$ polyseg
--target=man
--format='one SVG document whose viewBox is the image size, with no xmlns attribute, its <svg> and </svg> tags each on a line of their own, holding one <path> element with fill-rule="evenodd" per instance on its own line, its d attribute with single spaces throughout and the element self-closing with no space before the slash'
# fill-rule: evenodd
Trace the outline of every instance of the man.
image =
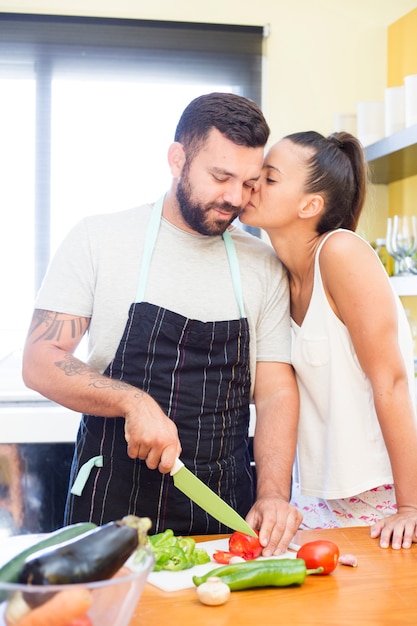
<svg viewBox="0 0 417 626">
<path fill-rule="evenodd" d="M 24 352 L 23 372 L 25 383 L 56 402 L 83 413 L 75 449 L 66 515 L 66 523 L 90 519 L 100 524 L 132 512 L 152 518 L 154 533 L 170 527 L 178 534 L 220 533 L 229 531 L 176 489 L 169 474 L 177 456 L 203 481 L 258 528 L 265 555 L 284 551 L 301 521 L 301 516 L 289 503 L 291 470 L 294 457 L 298 412 L 298 395 L 288 353 L 290 340 L 287 281 L 281 265 L 269 245 L 230 225 L 250 199 L 250 192 L 259 177 L 269 129 L 260 109 L 252 102 L 237 95 L 214 93 L 194 99 L 183 113 L 167 155 L 173 179 L 169 192 L 155 204 L 109 215 L 86 218 L 66 238 L 51 265 L 37 299 L 36 307 Z M 257 476 L 256 500 L 254 504 L 248 449 L 249 401 L 254 396 L 257 414 L 254 448 Z M 89 334 L 88 365 L 72 355 L 88 328 Z"/>
</svg>

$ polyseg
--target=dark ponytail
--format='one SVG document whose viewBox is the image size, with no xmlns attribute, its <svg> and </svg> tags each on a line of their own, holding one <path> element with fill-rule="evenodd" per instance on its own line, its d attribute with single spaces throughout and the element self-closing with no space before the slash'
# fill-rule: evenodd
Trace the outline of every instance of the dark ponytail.
<svg viewBox="0 0 417 626">
<path fill-rule="evenodd" d="M 317 232 L 321 234 L 337 228 L 344 228 L 355 232 L 364 203 L 368 178 L 368 171 L 363 149 L 358 139 L 349 133 L 345 132 L 336 132 L 326 138 L 322 135 L 314 131 L 306 131 L 289 135 L 285 138 L 297 144 L 311 149 L 311 155 L 307 159 L 307 176 L 304 192 L 309 193 L 319 193 L 323 196 L 325 203 L 325 210 L 317 226 Z"/>
</svg>

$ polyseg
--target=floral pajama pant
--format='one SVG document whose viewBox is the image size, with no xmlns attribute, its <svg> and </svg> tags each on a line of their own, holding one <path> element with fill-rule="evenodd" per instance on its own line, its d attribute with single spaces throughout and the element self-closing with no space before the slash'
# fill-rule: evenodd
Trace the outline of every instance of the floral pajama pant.
<svg viewBox="0 0 417 626">
<path fill-rule="evenodd" d="M 291 503 L 303 514 L 303 521 L 299 529 L 315 529 L 334 528 L 350 526 L 364 526 L 371 525 L 383 517 L 388 516 L 397 512 L 394 485 L 383 485 L 348 498 L 340 499 L 326 500 L 309 496 L 302 496 L 298 483 L 293 483 Z"/>
</svg>

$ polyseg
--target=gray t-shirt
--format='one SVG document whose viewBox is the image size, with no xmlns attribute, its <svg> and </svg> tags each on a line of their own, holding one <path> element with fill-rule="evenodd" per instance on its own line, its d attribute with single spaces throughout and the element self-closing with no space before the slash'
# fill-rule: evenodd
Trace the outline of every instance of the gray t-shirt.
<svg viewBox="0 0 417 626">
<path fill-rule="evenodd" d="M 151 210 L 150 204 L 116 213 L 86 217 L 74 227 L 64 240 L 51 262 L 35 303 L 36 308 L 92 318 L 89 329 L 88 363 L 102 373 L 113 357 L 122 336 L 131 303 L 135 301 L 144 241 Z M 219 321 L 240 318 L 224 243 L 220 236 L 203 236 L 186 232 L 162 219 L 152 258 L 144 299 L 189 318 L 204 321 Z M 270 361 L 290 363 L 290 341 L 289 294 L 286 272 L 270 245 L 236 227 L 232 227 L 231 233 L 237 252 L 242 284 L 244 304 L 250 328 L 251 379 L 254 384 L 256 361 Z"/>
</svg>

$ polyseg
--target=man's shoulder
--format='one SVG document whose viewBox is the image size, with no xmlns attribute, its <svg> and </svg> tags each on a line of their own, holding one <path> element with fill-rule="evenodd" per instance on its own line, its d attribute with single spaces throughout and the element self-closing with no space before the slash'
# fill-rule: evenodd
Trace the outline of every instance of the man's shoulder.
<svg viewBox="0 0 417 626">
<path fill-rule="evenodd" d="M 74 236 L 79 236 L 82 238 L 86 238 L 91 242 L 97 242 L 97 245 L 107 245 L 113 241 L 127 241 L 131 238 L 140 237 L 142 232 L 146 232 L 146 227 L 148 223 L 151 210 L 151 205 L 142 205 L 139 206 L 114 212 L 94 214 L 84 217 L 74 228 Z"/>
<path fill-rule="evenodd" d="M 112 227 L 116 224 L 120 226 L 132 224 L 132 222 L 139 223 L 143 221 L 148 221 L 150 214 L 152 208 L 150 204 L 144 204 L 142 205 L 118 211 L 106 213 L 101 213 L 85 217 L 84 220 L 86 223 L 95 227 Z"/>
</svg>

